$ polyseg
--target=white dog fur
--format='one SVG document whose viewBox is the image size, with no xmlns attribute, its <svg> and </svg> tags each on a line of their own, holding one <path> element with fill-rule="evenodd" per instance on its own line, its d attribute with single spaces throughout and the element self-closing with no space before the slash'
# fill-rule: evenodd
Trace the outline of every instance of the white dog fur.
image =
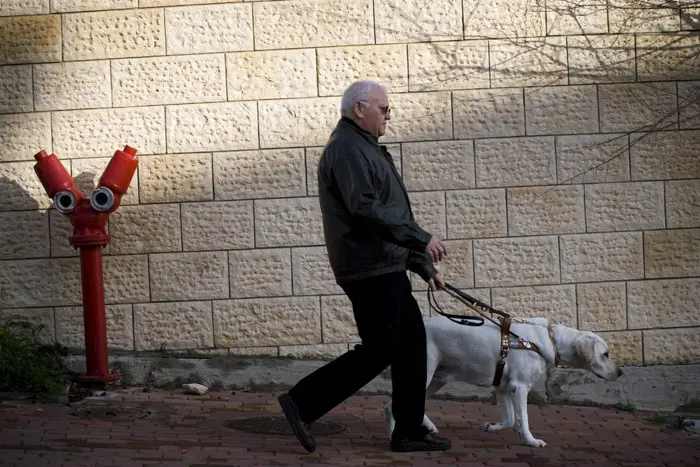
<svg viewBox="0 0 700 467">
<path fill-rule="evenodd" d="M 511 428 L 517 423 L 519 432 L 528 446 L 545 447 L 545 441 L 534 438 L 529 429 L 527 401 L 528 394 L 535 382 L 547 373 L 547 365 L 553 365 L 555 360 L 555 346 L 561 366 L 585 369 L 605 380 L 612 381 L 618 378 L 622 373 L 617 364 L 610 358 L 606 341 L 594 332 L 581 331 L 558 324 L 552 324 L 553 344 L 548 331 L 549 320 L 542 318 L 533 318 L 524 320 L 512 321 L 511 330 L 519 336 L 536 344 L 543 354 L 544 358 L 534 351 L 510 348 L 500 385 L 495 390 L 501 421 L 494 423 L 485 423 L 480 427 L 486 431 L 497 431 Z M 430 397 L 443 386 L 453 381 L 463 382 L 482 387 L 492 387 L 497 362 L 500 356 L 500 328 L 486 319 L 483 326 L 468 326 L 455 323 L 443 316 L 425 318 L 427 345 L 427 380 L 426 398 Z M 394 420 L 390 403 L 384 408 L 390 436 L 394 428 Z M 423 425 L 435 434 L 439 431 L 425 414 Z"/>
</svg>

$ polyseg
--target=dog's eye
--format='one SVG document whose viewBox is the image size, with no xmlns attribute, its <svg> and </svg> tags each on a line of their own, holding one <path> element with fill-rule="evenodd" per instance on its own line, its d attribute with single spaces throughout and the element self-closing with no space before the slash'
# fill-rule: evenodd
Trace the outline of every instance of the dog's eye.
<svg viewBox="0 0 700 467">
<path fill-rule="evenodd" d="M 606 358 L 609 358 L 609 352 L 606 352 L 602 355 Z"/>
</svg>

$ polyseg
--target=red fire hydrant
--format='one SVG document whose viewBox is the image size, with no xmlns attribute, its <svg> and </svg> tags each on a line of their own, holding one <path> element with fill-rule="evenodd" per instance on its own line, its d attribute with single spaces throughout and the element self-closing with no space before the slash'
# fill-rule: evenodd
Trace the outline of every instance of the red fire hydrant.
<svg viewBox="0 0 700 467">
<path fill-rule="evenodd" d="M 36 162 L 34 169 L 48 196 L 52 199 L 57 210 L 69 218 L 74 229 L 69 243 L 80 250 L 80 260 L 86 360 L 86 373 L 77 377 L 79 380 L 88 383 L 103 383 L 119 379 L 118 373 L 109 373 L 102 260 L 102 248 L 110 242 L 111 237 L 104 231 L 109 215 L 119 207 L 121 199 L 126 192 L 137 167 L 136 149 L 126 146 L 123 151 L 117 150 L 107 166 L 90 198 L 86 199 L 70 175 L 55 154 L 48 155 L 45 149 L 35 155 Z"/>
</svg>

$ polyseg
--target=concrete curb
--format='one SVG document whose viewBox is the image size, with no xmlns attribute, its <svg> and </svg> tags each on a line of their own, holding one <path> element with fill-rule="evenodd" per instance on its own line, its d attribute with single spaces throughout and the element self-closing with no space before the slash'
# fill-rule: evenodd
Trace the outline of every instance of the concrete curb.
<svg viewBox="0 0 700 467">
<path fill-rule="evenodd" d="M 530 394 L 530 403 L 614 406 L 621 406 L 630 409 L 672 411 L 683 405 L 700 403 L 700 365 L 635 366 L 623 367 L 624 375 L 615 382 L 604 381 L 585 371 L 557 368 L 551 370 L 546 381 L 539 381 Z M 142 353 L 110 356 L 110 367 L 121 374 L 121 383 L 128 386 L 180 387 L 183 383 L 194 382 L 201 383 L 213 388 L 223 388 L 257 390 L 282 390 L 291 386 L 307 374 L 324 364 L 324 360 L 304 360 L 291 358 L 214 356 L 206 358 L 186 358 L 160 354 Z M 482 388 L 460 383 L 450 383 L 435 396 L 471 400 L 492 400 L 491 388 Z M 386 372 L 380 375 L 361 390 L 362 394 L 389 394 L 391 390 L 390 374 Z M 69 356 L 66 361 L 71 370 L 81 372 L 85 370 L 84 356 Z"/>
</svg>

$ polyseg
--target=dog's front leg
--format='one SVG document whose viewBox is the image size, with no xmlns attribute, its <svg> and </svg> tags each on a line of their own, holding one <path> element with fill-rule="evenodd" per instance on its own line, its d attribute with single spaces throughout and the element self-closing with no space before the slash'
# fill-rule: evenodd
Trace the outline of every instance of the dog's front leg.
<svg viewBox="0 0 700 467">
<path fill-rule="evenodd" d="M 500 422 L 496 423 L 489 422 L 481 425 L 482 430 L 492 432 L 503 430 L 513 427 L 515 423 L 515 418 L 512 399 L 510 394 L 507 389 L 498 388 L 496 391 L 497 404 L 499 408 L 500 416 Z"/>
<path fill-rule="evenodd" d="M 547 445 L 543 440 L 534 438 L 529 429 L 528 411 L 527 402 L 527 396 L 530 388 L 518 383 L 512 390 L 514 391 L 513 398 L 514 407 L 517 414 L 519 429 L 521 435 L 529 446 L 538 447 L 543 447 Z"/>
</svg>

